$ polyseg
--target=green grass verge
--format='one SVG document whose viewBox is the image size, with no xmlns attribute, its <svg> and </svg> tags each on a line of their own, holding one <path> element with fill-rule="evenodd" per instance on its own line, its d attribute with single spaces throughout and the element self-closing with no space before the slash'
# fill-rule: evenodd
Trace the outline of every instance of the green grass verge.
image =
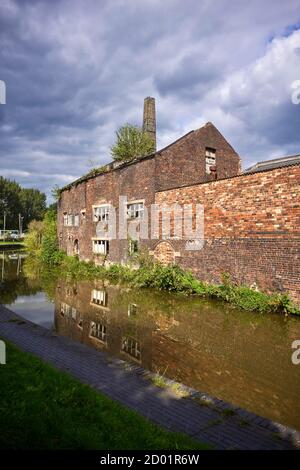
<svg viewBox="0 0 300 470">
<path fill-rule="evenodd" d="M 24 244 L 23 242 L 11 241 L 0 241 L 0 247 L 3 246 L 23 246 Z"/>
<path fill-rule="evenodd" d="M 117 450 L 140 449 L 144 450 L 161 449 L 207 449 L 209 446 L 202 445 L 184 435 L 165 431 L 161 428 L 151 423 L 139 415 L 74 379 L 70 376 L 55 369 L 32 355 L 23 352 L 7 343 L 7 365 L 0 365 L 0 449 L 92 449 Z"/>
</svg>

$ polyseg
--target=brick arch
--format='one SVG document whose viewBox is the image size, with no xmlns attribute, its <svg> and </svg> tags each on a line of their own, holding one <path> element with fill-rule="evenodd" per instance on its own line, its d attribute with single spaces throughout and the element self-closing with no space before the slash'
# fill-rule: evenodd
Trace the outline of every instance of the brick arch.
<svg viewBox="0 0 300 470">
<path fill-rule="evenodd" d="M 164 265 L 174 264 L 175 262 L 175 250 L 171 243 L 167 241 L 162 241 L 157 244 L 153 252 L 154 258 L 155 258 L 161 263 Z"/>
</svg>

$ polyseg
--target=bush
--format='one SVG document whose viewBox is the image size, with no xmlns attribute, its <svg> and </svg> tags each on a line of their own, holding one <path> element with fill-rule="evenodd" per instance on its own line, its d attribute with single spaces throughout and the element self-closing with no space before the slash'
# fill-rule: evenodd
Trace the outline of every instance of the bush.
<svg viewBox="0 0 300 470">
<path fill-rule="evenodd" d="M 64 256 L 62 252 L 59 250 L 57 237 L 56 218 L 56 213 L 52 210 L 46 212 L 43 221 L 43 230 L 41 248 L 41 257 L 42 261 L 46 263 L 50 266 L 58 265 L 62 260 Z"/>
</svg>

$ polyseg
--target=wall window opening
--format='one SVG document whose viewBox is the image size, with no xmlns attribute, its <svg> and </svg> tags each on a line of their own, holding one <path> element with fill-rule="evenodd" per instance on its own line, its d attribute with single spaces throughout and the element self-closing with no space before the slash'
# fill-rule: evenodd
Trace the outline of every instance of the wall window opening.
<svg viewBox="0 0 300 470">
<path fill-rule="evenodd" d="M 216 163 L 216 150 L 211 148 L 206 147 L 205 157 L 206 169 L 206 174 L 212 174 L 211 167 L 215 167 Z"/>
<path fill-rule="evenodd" d="M 107 329 L 106 325 L 100 323 L 92 322 L 90 324 L 90 337 L 96 338 L 97 339 L 103 342 L 106 342 L 107 338 Z"/>
<path fill-rule="evenodd" d="M 142 202 L 139 202 L 135 203 L 128 203 L 127 206 L 127 215 L 129 219 L 138 219 L 143 217 L 144 213 L 144 203 Z"/>
<path fill-rule="evenodd" d="M 109 253 L 109 241 L 107 240 L 93 240 L 93 252 L 97 254 L 106 255 Z"/>
<path fill-rule="evenodd" d="M 108 221 L 109 219 L 109 205 L 103 205 L 101 206 L 97 206 L 93 207 L 93 218 L 94 222 L 104 221 Z"/>
</svg>

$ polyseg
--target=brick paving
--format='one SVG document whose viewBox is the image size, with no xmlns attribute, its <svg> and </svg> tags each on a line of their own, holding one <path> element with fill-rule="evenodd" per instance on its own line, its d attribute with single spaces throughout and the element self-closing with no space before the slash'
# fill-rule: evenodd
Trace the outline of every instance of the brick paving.
<svg viewBox="0 0 300 470">
<path fill-rule="evenodd" d="M 102 392 L 107 396 L 136 411 L 151 421 L 171 431 L 183 432 L 197 440 L 211 445 L 217 449 L 300 449 L 300 432 L 258 416 L 245 410 L 233 406 L 225 402 L 191 390 L 192 398 L 181 398 L 173 391 L 172 387 L 160 388 L 156 386 L 149 380 L 154 375 L 139 367 L 129 366 L 126 362 L 110 357 L 106 353 L 94 350 L 82 344 L 70 340 L 44 328 L 28 321 L 0 305 L 0 338 L 11 342 L 22 350 L 33 354 L 61 370 L 69 373 L 81 381 Z M 226 409 L 232 409 L 230 413 L 226 413 Z"/>
</svg>

